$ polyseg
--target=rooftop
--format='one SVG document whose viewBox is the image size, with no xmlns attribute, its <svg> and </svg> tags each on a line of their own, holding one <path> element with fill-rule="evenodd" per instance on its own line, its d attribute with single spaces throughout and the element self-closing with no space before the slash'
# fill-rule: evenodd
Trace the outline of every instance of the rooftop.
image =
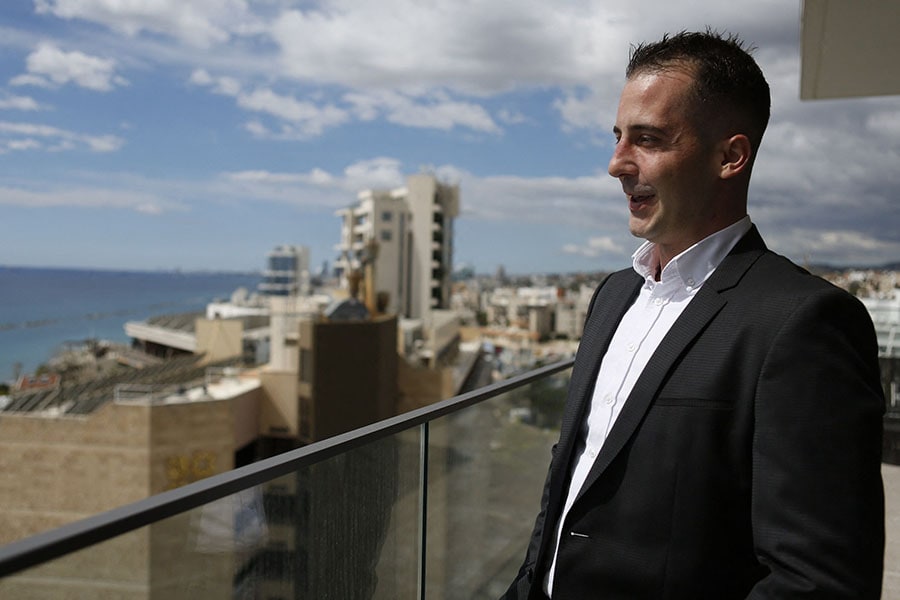
<svg viewBox="0 0 900 600">
<path fill-rule="evenodd" d="M 82 381 L 68 381 L 63 376 L 61 384 L 55 387 L 21 391 L 10 394 L 7 404 L 0 409 L 0 414 L 18 413 L 39 416 L 85 415 L 93 412 L 115 398 L 117 386 L 130 385 L 162 386 L 187 384 L 203 380 L 208 366 L 226 366 L 236 363 L 232 360 L 212 365 L 204 364 L 202 355 L 189 355 L 176 358 L 139 368 L 121 366 L 112 373 L 101 378 Z"/>
</svg>

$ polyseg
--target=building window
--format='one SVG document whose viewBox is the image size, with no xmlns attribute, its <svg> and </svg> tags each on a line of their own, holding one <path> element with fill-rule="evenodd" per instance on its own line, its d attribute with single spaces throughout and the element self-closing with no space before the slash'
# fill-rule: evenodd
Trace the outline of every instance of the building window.
<svg viewBox="0 0 900 600">
<path fill-rule="evenodd" d="M 388 222 L 392 221 L 393 213 L 390 211 L 383 211 L 382 214 L 382 221 L 384 222 Z"/>
<path fill-rule="evenodd" d="M 389 230 L 382 230 L 380 236 L 382 241 L 386 242 L 390 242 L 392 239 L 392 232 Z"/>
</svg>

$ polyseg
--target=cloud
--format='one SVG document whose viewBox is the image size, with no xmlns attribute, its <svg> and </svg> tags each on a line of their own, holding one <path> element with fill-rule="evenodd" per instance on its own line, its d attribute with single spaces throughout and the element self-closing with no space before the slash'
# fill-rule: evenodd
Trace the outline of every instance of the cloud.
<svg viewBox="0 0 900 600">
<path fill-rule="evenodd" d="M 135 37 L 144 31 L 172 37 L 192 46 L 213 47 L 198 56 L 196 47 L 185 50 L 183 63 L 205 63 L 240 72 L 240 79 L 212 78 L 205 70 L 195 70 L 193 82 L 236 98 L 243 88 L 245 108 L 277 114 L 300 114 L 283 127 L 257 121 L 245 127 L 256 135 L 283 138 L 316 136 L 336 122 L 347 123 L 344 111 L 352 110 L 356 119 L 366 121 L 381 118 L 400 126 L 449 130 L 457 127 L 483 133 L 499 133 L 498 123 L 523 123 L 528 115 L 504 110 L 493 118 L 478 99 L 524 90 L 550 90 L 565 129 L 610 131 L 630 43 L 659 36 L 676 22 L 686 27 L 740 28 L 747 38 L 775 49 L 773 56 L 783 55 L 784 40 L 796 35 L 777 0 L 756 0 L 739 13 L 711 4 L 695 12 L 660 1 L 637 0 L 627 7 L 613 7 L 599 0 L 553 4 L 538 0 L 498 0 L 490 2 L 387 0 L 377 3 L 322 0 L 296 8 L 284 2 L 249 3 L 242 0 L 157 1 L 153 3 L 124 3 L 111 0 L 38 0 L 38 13 L 93 21 Z M 299 84 L 344 89 L 343 104 L 305 101 L 287 89 L 276 93 L 272 80 L 286 87 Z M 261 87 L 248 81 L 262 77 L 271 83 Z M 172 60 L 171 49 L 165 50 L 167 60 Z"/>
<path fill-rule="evenodd" d="M 190 45 L 203 48 L 226 42 L 236 33 L 253 34 L 260 27 L 258 19 L 251 13 L 247 2 L 243 0 L 157 0 L 151 2 L 124 2 L 117 0 L 34 0 L 37 14 L 50 14 L 63 19 L 78 19 L 99 23 L 129 36 L 135 36 L 143 32 L 170 35 Z"/>
<path fill-rule="evenodd" d="M 404 172 L 401 161 L 387 157 L 378 157 L 373 159 L 360 161 L 352 164 L 345 168 L 343 172 L 343 181 L 344 188 L 359 191 L 365 188 L 383 189 L 397 187 L 403 184 L 405 180 Z"/>
<path fill-rule="evenodd" d="M 214 77 L 204 69 L 195 69 L 192 73 L 189 79 L 189 83 L 204 87 L 210 87 L 214 93 L 233 97 L 239 95 L 241 91 L 241 85 L 236 79 L 226 76 Z"/>
<path fill-rule="evenodd" d="M 320 106 L 310 102 L 299 101 L 292 97 L 278 94 L 268 89 L 257 89 L 247 93 L 239 93 L 236 97 L 238 106 L 251 111 L 266 113 L 280 119 L 301 125 L 301 133 L 305 136 L 311 136 L 320 135 L 326 128 L 336 126 L 344 123 L 348 120 L 347 113 L 343 110 L 328 104 Z"/>
<path fill-rule="evenodd" d="M 489 220 L 513 220 L 562 224 L 583 228 L 595 228 L 599 230 L 622 226 L 624 213 L 624 206 L 618 184 L 605 174 L 575 177 L 533 177 L 513 175 L 476 176 L 461 170 L 457 176 L 465 190 L 462 210 L 465 215 L 474 218 Z"/>
<path fill-rule="evenodd" d="M 518 90 L 560 88 L 595 93 L 621 81 L 630 43 L 659 36 L 675 22 L 686 28 L 710 26 L 738 28 L 751 40 L 769 47 L 796 36 L 796 16 L 776 0 L 754 0 L 737 13 L 729 7 L 707 2 L 693 10 L 662 0 L 638 0 L 619 8 L 601 0 L 556 3 L 539 0 L 496 0 L 489 2 L 383 0 L 377 3 L 325 0 L 297 3 L 272 1 L 250 3 L 245 0 L 156 0 L 152 2 L 123 2 L 119 0 L 35 0 L 38 14 L 94 22 L 133 38 L 175 40 L 189 46 L 180 52 L 184 64 L 210 64 L 226 55 L 219 65 L 240 62 L 240 69 L 268 77 L 367 92 L 398 91 L 414 97 L 441 89 L 458 98 L 490 97 Z M 172 61 L 172 44 L 160 44 L 154 50 Z"/>
<path fill-rule="evenodd" d="M 891 109 L 874 112 L 868 116 L 866 123 L 867 129 L 872 132 L 887 137 L 896 138 L 900 137 L 900 107 Z"/>
<path fill-rule="evenodd" d="M 0 154 L 4 151 L 32 149 L 43 149 L 51 151 L 59 151 L 72 150 L 81 147 L 100 153 L 116 151 L 122 147 L 124 140 L 114 135 L 103 135 L 99 136 L 82 134 L 46 125 L 29 123 L 20 123 L 0 121 Z M 22 140 L 29 140 L 28 144 L 22 144 Z"/>
<path fill-rule="evenodd" d="M 405 179 L 400 161 L 385 156 L 372 159 L 359 161 L 349 165 L 340 173 L 332 174 L 321 168 L 316 168 L 300 173 L 272 172 L 263 170 L 251 170 L 227 172 L 220 175 L 237 197 L 251 197 L 264 200 L 287 203 L 310 208 L 326 208 L 330 210 L 353 204 L 358 193 L 364 189 L 390 189 L 402 186 Z"/>
<path fill-rule="evenodd" d="M 417 89 L 441 87 L 463 94 L 487 95 L 511 90 L 520 85 L 535 85 L 573 81 L 573 71 L 558 67 L 583 57 L 592 24 L 582 7 L 529 0 L 462 3 L 449 1 L 423 3 L 410 0 L 387 0 L 376 4 L 360 2 L 323 2 L 317 8 L 285 11 L 272 21 L 271 36 L 280 49 L 282 68 L 287 75 L 303 81 L 327 82 L 357 89 Z"/>
<path fill-rule="evenodd" d="M 118 86 L 127 85 L 127 80 L 115 74 L 116 62 L 112 59 L 106 59 L 88 55 L 77 51 L 65 52 L 53 45 L 44 43 L 26 58 L 27 73 L 13 78 L 10 83 L 18 86 L 31 85 L 52 88 L 71 83 L 95 91 L 108 92 Z"/>
<path fill-rule="evenodd" d="M 498 120 L 507 125 L 516 125 L 528 122 L 528 117 L 523 113 L 517 110 L 504 108 L 497 112 L 497 116 Z"/>
<path fill-rule="evenodd" d="M 35 150 L 41 148 L 41 143 L 33 138 L 27 138 L 23 139 L 9 140 L 6 143 L 6 150 L 11 151 L 18 151 Z"/>
<path fill-rule="evenodd" d="M 389 122 L 410 127 L 449 130 L 460 127 L 486 133 L 499 133 L 500 129 L 486 110 L 476 103 L 454 100 L 445 93 L 436 92 L 425 97 L 415 98 L 399 92 L 380 91 L 372 93 L 347 93 L 343 99 L 353 106 L 353 111 L 360 120 L 369 121 L 382 114 Z"/>
<path fill-rule="evenodd" d="M 229 77 L 214 77 L 205 70 L 197 69 L 189 78 L 190 83 L 211 89 L 214 93 L 235 98 L 237 106 L 252 112 L 263 113 L 283 122 L 273 128 L 257 120 L 246 123 L 247 130 L 257 137 L 283 139 L 305 139 L 320 135 L 327 129 L 347 124 L 354 117 L 361 121 L 369 121 L 382 116 L 389 122 L 410 127 L 448 130 L 458 127 L 489 133 L 499 133 L 499 128 L 486 110 L 474 103 L 456 101 L 441 93 L 430 94 L 425 98 L 414 98 L 397 92 L 347 93 L 342 98 L 346 108 L 330 102 L 317 103 L 278 93 L 266 87 L 245 91 L 237 80 Z"/>
<path fill-rule="evenodd" d="M 26 96 L 7 95 L 6 97 L 0 98 L 0 110 L 10 110 L 33 111 L 41 110 L 41 106 L 37 101 L 30 97 Z"/>
<path fill-rule="evenodd" d="M 91 187 L 72 187 L 64 186 L 36 189 L 27 189 L 22 187 L 0 186 L 0 205 L 34 208 L 50 208 L 69 207 L 93 209 L 116 209 L 129 210 L 148 215 L 158 215 L 172 210 L 185 211 L 185 206 L 180 203 L 171 201 L 152 194 L 125 190 Z"/>
<path fill-rule="evenodd" d="M 270 89 L 258 88 L 251 91 L 243 91 L 239 82 L 229 77 L 214 77 L 204 70 L 200 69 L 193 72 L 189 80 L 192 84 L 208 87 L 215 93 L 235 98 L 237 106 L 249 111 L 266 114 L 284 122 L 275 131 L 258 121 L 252 121 L 246 125 L 247 130 L 256 137 L 282 139 L 305 139 L 320 135 L 328 128 L 338 126 L 347 122 L 349 118 L 348 112 L 331 104 L 318 105 L 312 102 L 299 100 L 291 96 L 279 94 Z"/>
<path fill-rule="evenodd" d="M 585 245 L 569 244 L 564 245 L 562 249 L 564 253 L 593 258 L 606 254 L 611 254 L 617 256 L 627 254 L 627 252 L 619 243 L 608 236 L 589 238 Z"/>
<path fill-rule="evenodd" d="M 778 238 L 778 243 L 795 256 L 813 264 L 855 265 L 866 265 L 890 260 L 896 263 L 896 257 L 900 256 L 900 239 L 889 240 L 877 235 L 855 230 L 818 230 L 794 227 L 789 230 L 788 235 Z"/>
</svg>

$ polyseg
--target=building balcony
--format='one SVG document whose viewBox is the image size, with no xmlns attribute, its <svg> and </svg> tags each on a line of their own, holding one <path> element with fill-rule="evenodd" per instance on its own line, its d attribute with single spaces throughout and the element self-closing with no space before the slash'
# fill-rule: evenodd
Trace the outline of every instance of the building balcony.
<svg viewBox="0 0 900 600">
<path fill-rule="evenodd" d="M 0 548 L 0 598 L 291 598 L 492 599 L 501 595 L 519 568 L 537 511 L 552 444 L 556 441 L 572 360 L 568 360 L 378 423 L 187 485 Z M 900 466 L 884 465 L 888 537 L 884 598 L 900 597 Z M 478 368 L 492 368 L 489 360 Z"/>
</svg>

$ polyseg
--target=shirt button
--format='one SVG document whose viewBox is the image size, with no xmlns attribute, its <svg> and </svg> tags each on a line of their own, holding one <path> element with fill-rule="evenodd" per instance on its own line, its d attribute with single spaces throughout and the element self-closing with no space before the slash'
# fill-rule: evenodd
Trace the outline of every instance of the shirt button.
<svg viewBox="0 0 900 600">
<path fill-rule="evenodd" d="M 596 449 L 591 448 L 589 452 L 589 455 L 592 459 L 597 457 L 597 453 Z"/>
<path fill-rule="evenodd" d="M 605 404 L 609 405 L 613 404 L 614 400 L 614 398 L 612 394 L 606 394 L 604 398 Z"/>
<path fill-rule="evenodd" d="M 695 284 L 695 280 L 692 278 L 688 278 L 686 282 L 689 287 L 694 285 Z"/>
<path fill-rule="evenodd" d="M 654 302 L 657 306 L 661 306 L 663 303 L 663 299 L 661 298 L 656 298 L 654 301 Z"/>
<path fill-rule="evenodd" d="M 635 346 L 633 343 L 629 343 L 627 347 L 628 352 L 634 352 L 635 348 Z"/>
</svg>

